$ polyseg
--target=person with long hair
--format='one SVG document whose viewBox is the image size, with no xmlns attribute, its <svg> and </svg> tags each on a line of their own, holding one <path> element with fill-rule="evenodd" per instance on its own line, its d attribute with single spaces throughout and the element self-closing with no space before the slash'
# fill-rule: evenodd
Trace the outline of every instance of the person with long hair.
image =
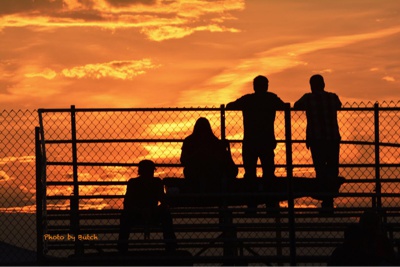
<svg viewBox="0 0 400 267">
<path fill-rule="evenodd" d="M 187 180 L 192 190 L 196 192 L 218 192 L 225 188 L 225 190 L 236 176 L 238 172 L 237 166 L 233 163 L 228 144 L 214 135 L 209 120 L 201 116 L 195 123 L 192 134 L 186 137 L 183 142 L 180 160 L 184 167 L 184 176 Z"/>
</svg>

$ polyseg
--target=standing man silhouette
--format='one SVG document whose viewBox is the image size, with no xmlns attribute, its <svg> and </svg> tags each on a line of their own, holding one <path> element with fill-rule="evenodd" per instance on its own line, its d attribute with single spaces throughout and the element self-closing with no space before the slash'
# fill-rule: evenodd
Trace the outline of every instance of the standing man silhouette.
<svg viewBox="0 0 400 267">
<path fill-rule="evenodd" d="M 226 109 L 235 110 L 241 110 L 243 114 L 244 134 L 242 151 L 242 155 L 245 172 L 244 177 L 253 189 L 256 184 L 256 171 L 258 158 L 260 159 L 263 173 L 262 178 L 267 182 L 275 177 L 274 150 L 277 144 L 274 132 L 274 123 L 277 109 L 283 109 L 285 104 L 275 93 L 268 92 L 269 82 L 267 77 L 260 75 L 254 78 L 253 83 L 254 93 L 245 95 L 233 102 L 227 104 Z M 279 202 L 271 203 L 269 205 L 275 207 L 279 206 Z"/>
<path fill-rule="evenodd" d="M 342 104 L 338 96 L 334 93 L 328 92 L 324 90 L 325 84 L 323 76 L 318 74 L 311 76 L 310 81 L 311 93 L 304 94 L 294 105 L 295 109 L 305 110 L 307 119 L 306 138 L 306 147 L 310 149 L 315 170 L 316 176 L 320 183 L 324 192 L 328 192 L 332 191 L 332 187 L 339 173 L 339 160 L 340 142 L 341 138 L 337 118 L 337 112 L 341 107 Z M 327 211 L 333 211 L 333 197 L 327 196 L 322 199 L 321 207 Z"/>
</svg>

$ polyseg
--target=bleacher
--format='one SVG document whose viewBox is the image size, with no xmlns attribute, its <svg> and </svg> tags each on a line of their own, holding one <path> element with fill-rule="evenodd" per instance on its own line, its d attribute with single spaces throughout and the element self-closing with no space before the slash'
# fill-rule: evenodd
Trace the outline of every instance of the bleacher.
<svg viewBox="0 0 400 267">
<path fill-rule="evenodd" d="M 267 208 L 265 201 L 272 198 L 270 193 L 224 193 L 218 194 L 178 193 L 174 187 L 173 193 L 167 194 L 170 203 L 179 249 L 174 253 L 165 253 L 163 236 L 159 225 L 139 225 L 132 227 L 129 243 L 129 252 L 121 255 L 117 249 L 117 243 L 121 210 L 81 210 L 72 214 L 70 210 L 48 211 L 46 218 L 47 224 L 47 234 L 51 236 L 64 236 L 64 240 L 54 240 L 47 242 L 47 250 L 52 251 L 67 251 L 70 253 L 64 258 L 56 258 L 50 257 L 45 259 L 46 264 L 71 264 L 84 265 L 91 263 L 95 265 L 106 263 L 113 265 L 183 265 L 206 264 L 248 265 L 311 264 L 323 264 L 327 262 L 332 251 L 343 242 L 343 231 L 351 224 L 356 223 L 356 218 L 362 215 L 364 209 L 337 209 L 332 213 L 323 213 L 319 208 Z M 394 246 L 398 246 L 400 231 L 400 214 L 397 209 L 381 210 L 385 216 L 385 226 L 393 240 Z M 246 204 L 249 199 L 256 199 L 259 204 L 256 211 L 248 212 Z M 73 222 L 79 217 L 79 228 L 74 230 Z M 317 254 L 308 252 L 311 248 L 321 251 Z M 175 183 L 166 179 L 165 183 L 171 187 Z M 74 240 L 72 236 L 82 236 L 81 240 Z M 283 195 L 278 196 L 279 192 L 274 195 L 282 200 Z M 180 180 L 179 185 L 184 183 Z"/>
<path fill-rule="evenodd" d="M 212 193 L 185 192 L 181 186 L 185 183 L 182 177 L 182 166 L 173 160 L 169 161 L 163 158 L 165 153 L 177 150 L 183 138 L 144 138 L 141 131 L 127 137 L 125 129 L 134 121 L 141 120 L 146 112 L 150 112 L 151 121 L 162 112 L 172 112 L 180 118 L 184 112 L 193 112 L 192 117 L 200 116 L 197 112 L 223 113 L 224 109 L 162 109 L 153 114 L 153 110 L 115 109 L 111 110 L 73 109 L 53 110 L 39 110 L 41 127 L 36 129 L 38 252 L 38 262 L 44 265 L 256 265 L 325 265 L 334 249 L 344 241 L 343 231 L 350 225 L 357 223 L 360 216 L 366 209 L 373 209 L 381 215 L 390 240 L 398 252 L 400 241 L 400 212 L 398 186 L 400 181 L 397 175 L 400 165 L 376 162 L 341 164 L 342 172 L 352 176 L 337 182 L 337 192 L 322 192 L 312 177 L 294 177 L 293 168 L 303 169 L 312 168 L 311 164 L 292 158 L 294 154 L 291 147 L 304 141 L 292 139 L 291 131 L 281 130 L 276 134 L 284 136 L 277 143 L 286 146 L 277 153 L 277 168 L 284 169 L 284 176 L 280 177 L 278 182 L 267 186 L 260 184 L 257 191 L 248 191 L 240 178 L 234 190 Z M 86 180 L 82 173 L 100 177 L 105 168 L 129 168 L 137 166 L 137 161 L 131 163 L 131 158 L 138 158 L 136 151 L 144 142 L 170 146 L 167 150 L 160 149 L 163 153 L 160 162 L 155 161 L 158 168 L 165 173 L 163 179 L 170 205 L 178 246 L 176 254 L 164 252 L 164 243 L 160 227 L 156 225 L 134 227 L 130 237 L 128 254 L 119 254 L 117 245 L 122 198 L 127 180 L 115 177 L 126 177 L 117 173 L 106 173 L 105 178 L 94 180 Z M 332 212 L 324 212 L 318 207 L 319 198 L 331 193 L 340 204 Z M 290 125 L 290 110 L 285 110 L 277 120 L 285 121 L 285 127 Z M 377 147 L 383 144 L 379 142 L 357 142 L 353 144 Z M 247 210 L 249 200 L 259 202 L 257 210 Z M 280 208 L 267 206 L 270 199 L 280 200 Z M 128 119 L 123 123 L 108 117 L 118 118 L 127 112 Z M 391 146 L 398 149 L 398 144 L 385 144 L 390 153 Z M 230 140 L 232 146 L 240 144 L 240 140 Z M 225 128 L 221 126 L 221 138 L 225 137 Z M 88 240 L 72 239 L 80 235 Z M 60 120 L 64 128 L 58 127 Z M 107 127 L 99 125 L 106 122 Z"/>
</svg>

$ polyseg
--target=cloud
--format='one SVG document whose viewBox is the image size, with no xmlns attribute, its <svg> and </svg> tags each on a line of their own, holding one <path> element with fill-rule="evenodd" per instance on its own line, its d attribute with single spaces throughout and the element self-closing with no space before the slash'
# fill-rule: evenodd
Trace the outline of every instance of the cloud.
<svg viewBox="0 0 400 267">
<path fill-rule="evenodd" d="M 324 70 L 314 71 L 316 73 L 323 74 L 327 73 L 331 73 L 334 71 L 331 69 L 322 69 Z"/>
<path fill-rule="evenodd" d="M 157 41 L 161 41 L 171 39 L 179 39 L 192 34 L 195 32 L 205 31 L 214 32 L 232 32 L 230 33 L 238 32 L 238 30 L 234 28 L 227 28 L 219 26 L 214 24 L 215 25 L 201 26 L 192 28 L 188 27 L 182 27 L 168 26 L 160 28 L 146 28 L 141 31 L 144 33 L 152 40 Z"/>
<path fill-rule="evenodd" d="M 132 80 L 137 76 L 145 74 L 149 70 L 159 68 L 161 65 L 153 63 L 151 59 L 144 59 L 140 60 L 110 61 L 112 62 L 93 64 L 88 64 L 71 68 L 67 68 L 62 70 L 58 73 L 52 69 L 46 68 L 45 70 L 36 72 L 27 72 L 24 76 L 28 78 L 38 78 L 36 77 L 44 78 L 48 80 L 54 79 L 57 75 L 62 76 L 69 78 L 89 78 L 94 79 L 109 78 L 127 80 Z"/>
<path fill-rule="evenodd" d="M 74 104 L 84 106 L 96 104 L 102 106 L 106 105 L 130 107 L 133 105 L 141 105 L 154 95 L 160 95 L 151 90 L 140 89 L 136 87 L 132 89 L 132 84 L 140 83 L 140 76 L 152 75 L 155 69 L 162 67 L 159 63 L 147 58 L 134 60 L 116 60 L 97 63 L 68 65 L 71 67 L 60 67 L 58 63 L 26 61 L 23 65 L 15 66 L 15 70 L 6 70 L 10 68 L 0 64 L 0 70 L 3 70 L 0 75 L 0 97 L 3 108 L 14 108 L 16 103 L 20 103 L 25 108 L 34 108 L 46 106 L 62 106 Z M 90 90 L 85 90 L 88 88 L 96 88 L 96 91 Z"/>
<path fill-rule="evenodd" d="M 386 76 L 382 78 L 384 80 L 390 82 L 395 82 L 396 81 L 394 77 L 390 76 Z"/>
<path fill-rule="evenodd" d="M 202 84 L 194 89 L 188 90 L 181 95 L 180 103 L 184 105 L 191 102 L 195 99 L 199 105 L 215 105 L 236 99 L 239 93 L 251 82 L 252 78 L 260 74 L 260 70 L 269 75 L 300 66 L 305 66 L 309 63 L 305 61 L 301 56 L 325 49 L 331 49 L 344 47 L 355 43 L 373 39 L 376 39 L 400 33 L 400 27 L 394 27 L 386 29 L 380 30 L 368 33 L 327 37 L 308 42 L 297 43 L 279 47 L 254 54 L 253 56 L 230 64 L 233 67 L 228 67 L 220 73 L 212 77 Z M 323 73 L 330 73 L 334 71 L 332 68 L 318 70 Z M 386 76 L 384 79 L 388 81 L 394 81 L 393 77 Z"/>
<path fill-rule="evenodd" d="M 29 73 L 25 74 L 25 77 L 29 78 L 40 77 L 50 80 L 55 78 L 57 74 L 56 73 L 56 72 L 50 69 L 46 68 L 44 71 L 37 73 Z"/>
<path fill-rule="evenodd" d="M 156 3 L 158 1 L 154 0 L 106 0 L 106 2 L 113 6 L 121 7 L 122 6 L 128 6 L 134 4 L 140 3 L 141 4 L 151 5 Z"/>
<path fill-rule="evenodd" d="M 2 171 L 0 171 L 0 182 L 9 180 L 10 178 L 10 177 L 6 172 Z"/>
<path fill-rule="evenodd" d="M 91 79 L 109 78 L 127 80 L 131 80 L 139 75 L 145 74 L 147 70 L 148 70 L 160 67 L 160 65 L 153 64 L 150 59 L 143 59 L 136 61 L 113 61 L 106 63 L 93 64 L 89 64 L 68 69 L 63 69 L 61 72 L 62 75 L 68 78 L 93 78 Z"/>
<path fill-rule="evenodd" d="M 181 38 L 199 31 L 216 32 L 238 32 L 239 30 L 222 25 L 223 23 L 236 18 L 229 12 L 244 10 L 244 0 L 226 0 L 214 1 L 200 0 L 184 1 L 180 0 L 172 1 L 159 0 L 155 1 L 134 1 L 88 0 L 84 1 L 72 0 L 64 0 L 60 6 L 60 1 L 44 1 L 48 8 L 44 8 L 44 4 L 40 6 L 33 6 L 25 1 L 25 5 L 16 5 L 0 18 L 0 30 L 10 27 L 28 27 L 33 30 L 42 30 L 66 27 L 97 27 L 111 30 L 132 28 L 137 29 L 151 40 L 158 41 Z M 0 2 L 0 9 L 5 5 Z"/>
<path fill-rule="evenodd" d="M 2 196 L 0 199 L 0 208 L 15 207 L 21 207 L 27 205 L 31 205 L 35 203 L 35 179 L 30 179 L 30 177 L 34 177 L 35 163 L 34 156 L 22 156 L 18 157 L 9 157 L 1 158 L 0 161 L 2 171 L 0 171 L 0 195 Z"/>
<path fill-rule="evenodd" d="M 50 11 L 59 9 L 63 7 L 63 0 L 38 0 L 34 1 L 30 0 L 17 0 L 19 1 L 11 0 L 2 0 L 0 3 L 0 14 L 10 14 L 21 13 L 36 12 L 39 10 L 46 12 L 50 12 Z"/>
<path fill-rule="evenodd" d="M 0 165 L 4 165 L 9 163 L 12 162 L 26 163 L 30 163 L 35 162 L 35 156 L 21 156 L 17 157 L 12 156 L 8 157 L 0 158 Z M 6 175 L 5 172 L 1 171 L 0 170 L 0 175 Z"/>
</svg>

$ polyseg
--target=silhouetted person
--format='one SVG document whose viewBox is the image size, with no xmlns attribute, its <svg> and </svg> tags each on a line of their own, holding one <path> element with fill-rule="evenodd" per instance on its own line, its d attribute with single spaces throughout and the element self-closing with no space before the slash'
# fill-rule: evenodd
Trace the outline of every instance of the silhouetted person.
<svg viewBox="0 0 400 267">
<path fill-rule="evenodd" d="M 306 147 L 311 150 L 312 159 L 315 168 L 316 176 L 324 192 L 332 192 L 332 187 L 339 173 L 339 160 L 340 142 L 341 138 L 337 118 L 337 112 L 341 107 L 342 104 L 338 96 L 334 93 L 328 92 L 324 90 L 325 84 L 323 77 L 318 74 L 311 76 L 310 81 L 311 93 L 304 94 L 294 105 L 295 109 L 305 110 L 307 119 L 306 138 Z M 321 205 L 324 211 L 333 211 L 333 197 L 324 197 Z"/>
<path fill-rule="evenodd" d="M 328 261 L 327 266 L 355 266 L 360 265 L 363 259 L 359 257 L 361 253 L 360 246 L 362 235 L 360 227 L 356 224 L 351 224 L 344 232 L 344 240 L 342 244 L 335 248 Z"/>
<path fill-rule="evenodd" d="M 196 122 L 192 134 L 186 137 L 183 142 L 180 160 L 184 167 L 184 175 L 191 187 L 192 191 L 197 192 L 220 192 L 225 181 L 226 190 L 236 177 L 238 170 L 231 159 L 231 156 L 228 144 L 217 138 L 212 131 L 209 121 L 205 118 L 201 117 Z"/>
<path fill-rule="evenodd" d="M 400 263 L 396 262 L 396 257 L 393 245 L 390 241 L 384 228 L 382 223 L 382 219 L 380 215 L 376 212 L 372 210 L 368 210 L 363 213 L 360 218 L 359 223 L 362 234 L 362 238 L 361 247 L 364 255 L 368 255 L 368 258 L 370 258 L 370 264 L 375 265 L 397 265 Z"/>
<path fill-rule="evenodd" d="M 266 77 L 261 75 L 254 78 L 253 83 L 254 93 L 245 95 L 233 102 L 227 104 L 226 109 L 235 110 L 241 110 L 243 114 L 244 134 L 242 150 L 242 155 L 245 172 L 244 178 L 253 190 L 255 189 L 257 175 L 256 172 L 258 159 L 260 159 L 263 173 L 262 177 L 267 181 L 275 178 L 274 150 L 277 144 L 274 131 L 274 123 L 277 109 L 284 109 L 285 103 L 275 94 L 268 91 L 269 82 Z M 272 204 L 272 206 L 277 206 L 278 202 Z"/>
<path fill-rule="evenodd" d="M 344 242 L 334 250 L 328 262 L 328 266 L 388 266 L 386 265 L 394 266 L 398 264 L 393 246 L 388 238 L 386 233 L 382 226 L 381 218 L 375 211 L 365 211 L 361 217 L 358 224 L 349 225 L 344 234 Z"/>
<path fill-rule="evenodd" d="M 120 221 L 120 228 L 118 246 L 120 252 L 127 252 L 128 248 L 128 243 L 131 227 L 135 225 L 142 225 L 146 227 L 150 225 L 161 224 L 164 238 L 166 242 L 166 251 L 174 251 L 176 247 L 176 238 L 173 229 L 173 221 L 169 209 L 164 200 L 164 188 L 161 179 L 154 177 L 155 166 L 153 162 L 149 160 L 143 160 L 139 162 L 138 171 L 139 177 L 135 178 L 131 178 L 128 182 L 127 189 L 124 200 L 124 207 Z M 145 230 L 145 234 L 147 234 L 146 229 Z"/>
</svg>

